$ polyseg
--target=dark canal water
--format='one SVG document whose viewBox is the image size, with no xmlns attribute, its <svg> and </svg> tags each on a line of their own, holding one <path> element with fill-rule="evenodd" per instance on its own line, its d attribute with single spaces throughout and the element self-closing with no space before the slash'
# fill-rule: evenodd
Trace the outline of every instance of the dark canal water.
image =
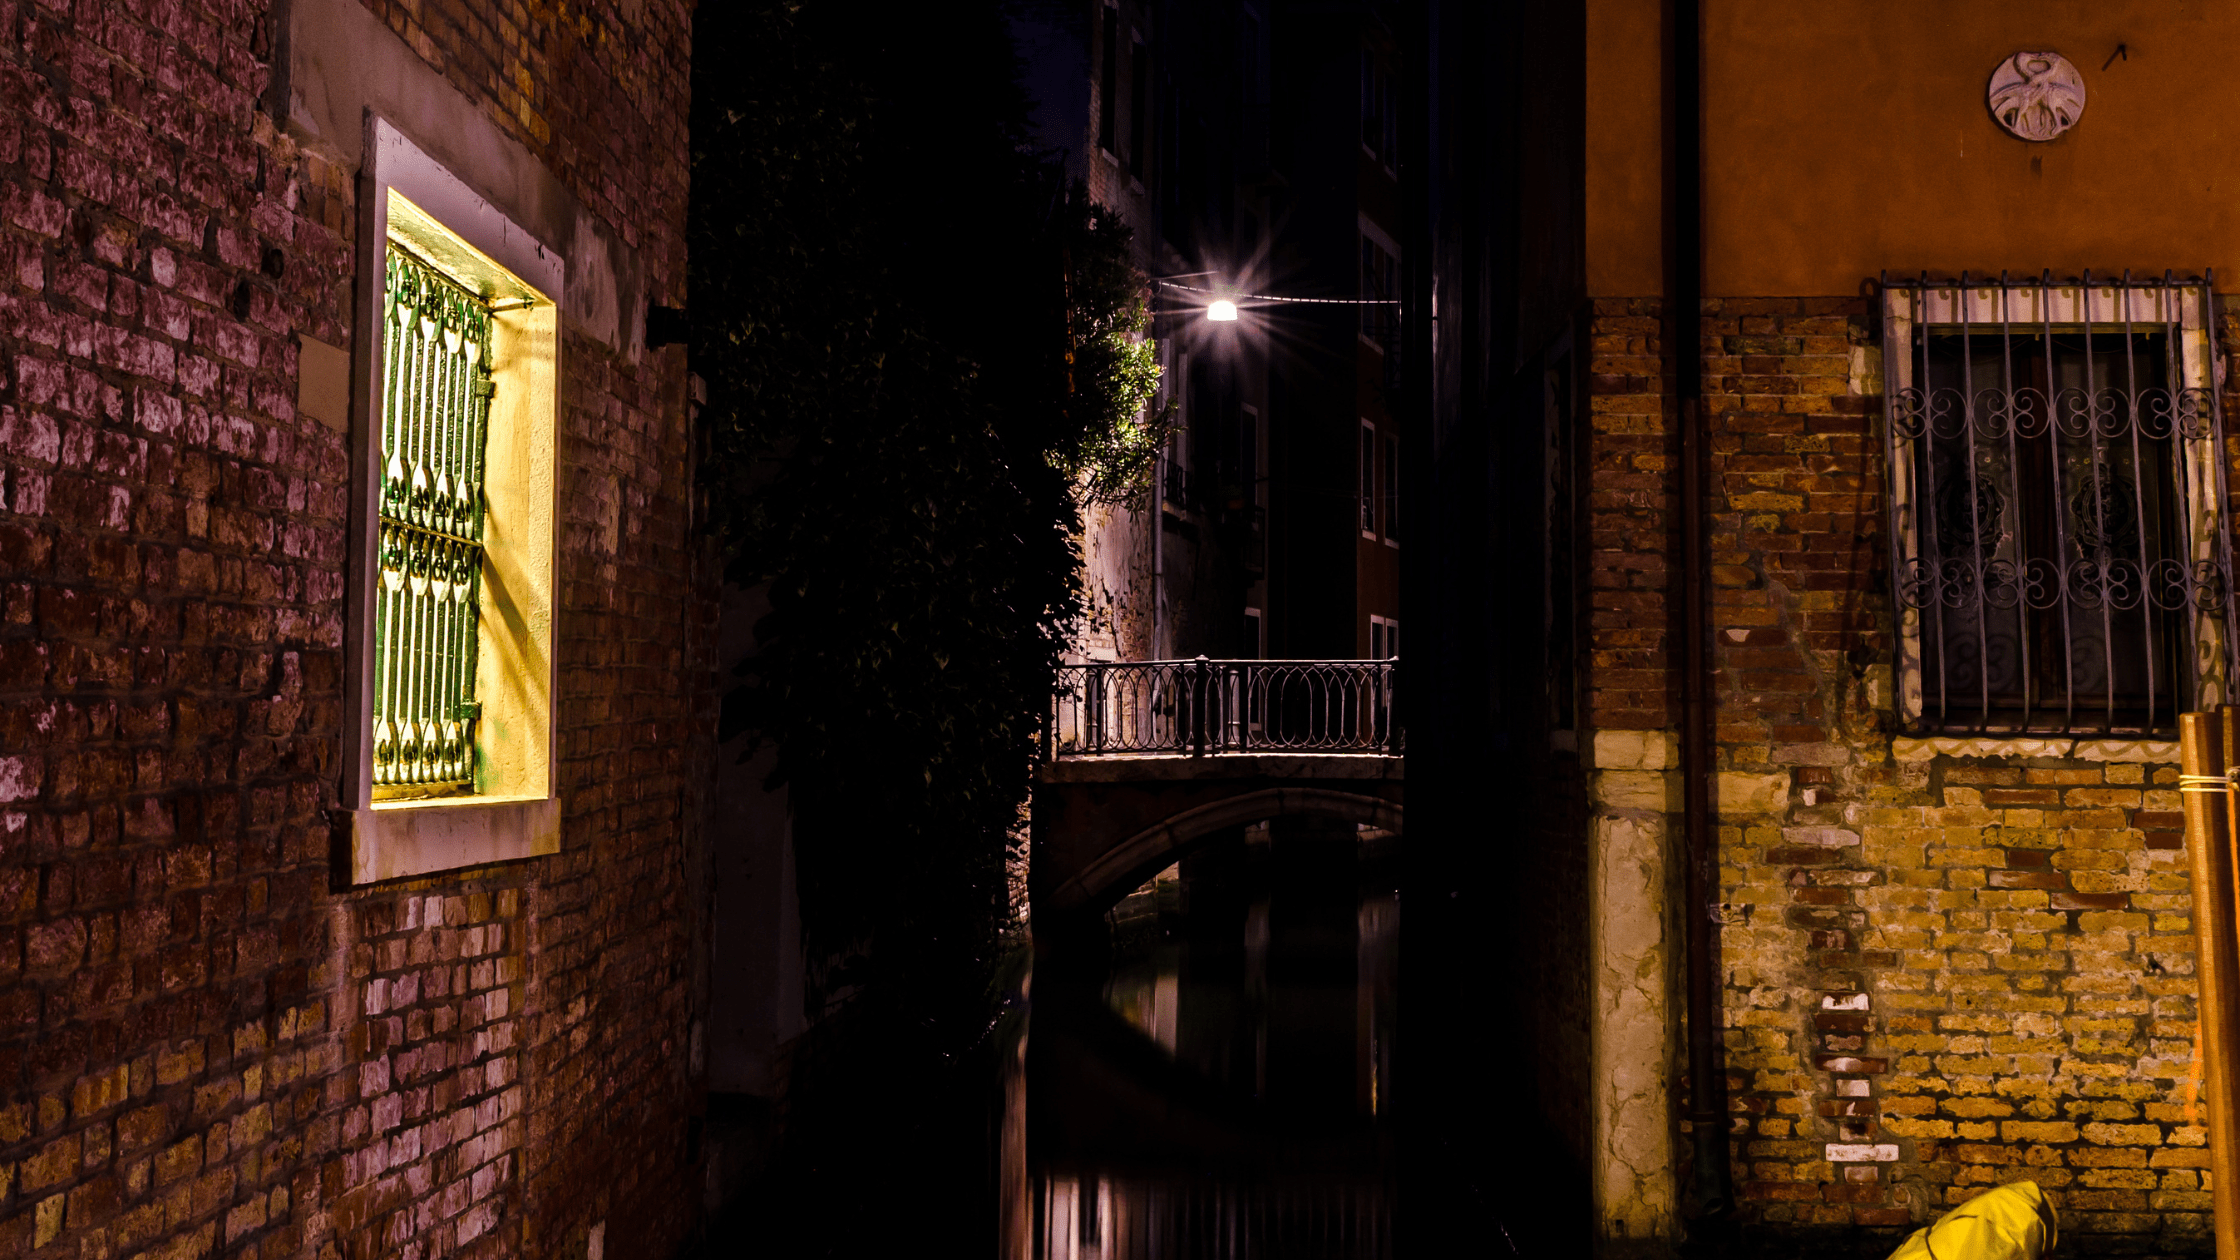
<svg viewBox="0 0 2240 1260">
<path fill-rule="evenodd" d="M 1106 916 L 1103 949 L 1036 962 L 1024 1056 L 1016 1056 L 1006 1088 L 1003 1255 L 1016 1260 L 1139 1260 L 1204 1257 L 1371 1258 L 1391 1255 L 1398 920 L 1395 839 L 1356 828 L 1277 821 L 1222 838 L 1138 889 Z"/>
</svg>

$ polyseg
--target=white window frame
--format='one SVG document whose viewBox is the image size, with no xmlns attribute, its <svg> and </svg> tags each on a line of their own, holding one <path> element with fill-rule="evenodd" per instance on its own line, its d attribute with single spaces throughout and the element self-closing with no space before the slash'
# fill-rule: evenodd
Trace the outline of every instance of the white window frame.
<svg viewBox="0 0 2240 1260">
<path fill-rule="evenodd" d="M 1399 620 L 1395 618 L 1372 614 L 1369 618 L 1370 626 L 1370 649 L 1368 659 L 1375 661 L 1394 659 L 1398 654 Z"/>
<path fill-rule="evenodd" d="M 387 120 L 368 112 L 360 187 L 350 560 L 347 592 L 344 801 L 350 813 L 350 879 L 362 884 L 556 853 L 561 848 L 556 726 L 560 347 L 566 272 L 563 256 L 427 154 Z M 472 288 L 512 287 L 526 297 L 494 303 L 492 373 L 498 391 L 492 401 L 477 688 L 484 713 L 478 725 L 475 792 L 470 795 L 378 802 L 373 799 L 371 720 L 374 589 L 377 578 L 384 256 L 393 231 Z"/>
</svg>

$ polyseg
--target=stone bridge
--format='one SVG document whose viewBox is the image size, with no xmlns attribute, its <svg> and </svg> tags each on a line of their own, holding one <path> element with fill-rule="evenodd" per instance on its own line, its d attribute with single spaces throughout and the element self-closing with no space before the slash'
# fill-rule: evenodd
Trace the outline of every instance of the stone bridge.
<svg viewBox="0 0 2240 1260">
<path fill-rule="evenodd" d="M 1097 915 L 1209 836 L 1228 828 L 1276 817 L 1320 817 L 1402 832 L 1404 759 L 1383 753 L 1222 753 L 1205 755 L 1153 754 L 1063 758 L 1040 766 L 1033 792 L 1029 887 L 1032 913 L 1039 925 L 1052 916 Z"/>
<path fill-rule="evenodd" d="M 1029 890 L 1036 931 L 1095 916 L 1214 833 L 1267 818 L 1316 817 L 1401 832 L 1403 769 L 1397 660 L 1210 660 L 1081 663 L 1059 669 L 1045 736 L 1046 756 L 1033 788 Z"/>
</svg>

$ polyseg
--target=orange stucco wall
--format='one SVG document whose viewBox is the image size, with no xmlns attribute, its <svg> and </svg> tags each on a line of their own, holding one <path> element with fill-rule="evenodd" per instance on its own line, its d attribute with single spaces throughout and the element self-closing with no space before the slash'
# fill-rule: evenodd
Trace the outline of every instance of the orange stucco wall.
<svg viewBox="0 0 2240 1260">
<path fill-rule="evenodd" d="M 1590 294 L 1636 296 L 1661 294 L 1662 116 L 1662 0 L 1588 0 L 1585 112 L 1587 281 Z"/>
<path fill-rule="evenodd" d="M 2240 117 L 2228 67 L 2231 49 L 2240 48 L 2240 5 L 2156 0 L 1705 0 L 1706 292 L 1726 296 L 1847 295 L 1884 269 L 2217 269 L 2240 283 Z M 1660 5 L 1656 0 L 1589 0 L 1587 118 L 1589 286 L 1598 296 L 1658 293 Z M 2001 59 L 2027 48 L 2063 53 L 2082 71 L 2089 99 L 2082 122 L 2054 142 L 2028 144 L 2001 131 L 1984 104 L 1986 81 Z M 2101 68 L 2121 43 L 2129 57 Z"/>
</svg>

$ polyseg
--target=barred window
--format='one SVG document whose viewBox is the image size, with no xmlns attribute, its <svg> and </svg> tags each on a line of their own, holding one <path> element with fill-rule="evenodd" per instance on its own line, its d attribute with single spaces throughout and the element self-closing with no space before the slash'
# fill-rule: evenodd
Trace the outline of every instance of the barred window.
<svg viewBox="0 0 2240 1260">
<path fill-rule="evenodd" d="M 1909 730 L 1946 733 L 2164 734 L 2181 711 L 2222 702 L 2231 672 L 2231 571 L 2220 405 L 2214 389 L 2213 296 L 2206 281 L 2092 277 L 1920 279 L 1884 282 L 1883 343 L 1898 698 Z"/>
<path fill-rule="evenodd" d="M 479 602 L 483 549 L 483 482 L 492 385 L 490 367 L 491 314 L 486 302 L 393 241 L 386 254 L 384 341 L 378 563 L 374 618 L 373 775 L 377 798 L 471 791 L 474 779 Z"/>
</svg>

